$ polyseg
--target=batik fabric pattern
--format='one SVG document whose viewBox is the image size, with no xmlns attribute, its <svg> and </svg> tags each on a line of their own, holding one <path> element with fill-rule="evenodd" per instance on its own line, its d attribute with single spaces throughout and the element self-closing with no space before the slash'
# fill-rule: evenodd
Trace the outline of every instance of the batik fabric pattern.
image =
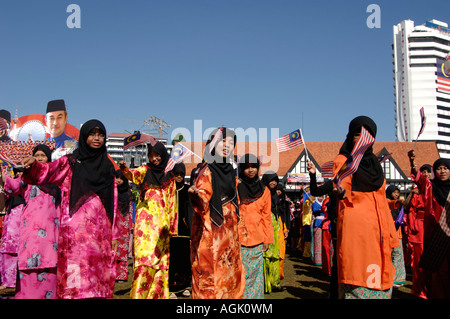
<svg viewBox="0 0 450 319">
<path fill-rule="evenodd" d="M 280 287 L 281 278 L 280 263 L 280 256 L 279 235 L 281 228 L 280 224 L 280 220 L 272 213 L 272 223 L 274 235 L 274 243 L 269 245 L 268 251 L 263 252 L 264 266 L 264 274 L 265 292 L 270 293 L 274 288 L 276 289 Z"/>
<path fill-rule="evenodd" d="M 136 210 L 134 236 L 134 252 L 135 256 L 133 281 L 130 296 L 133 299 L 167 299 L 169 296 L 169 287 L 168 274 L 170 255 L 170 237 L 177 234 L 178 222 L 178 214 L 176 196 L 176 184 L 174 178 L 165 187 L 151 186 L 145 191 L 144 200 L 139 201 Z M 131 171 L 133 177 L 132 182 L 138 185 L 142 184 L 148 168 L 147 166 L 143 166 Z"/>
<path fill-rule="evenodd" d="M 237 208 L 230 201 L 222 206 L 223 216 L 223 225 L 217 226 L 211 221 L 210 214 L 210 207 L 209 203 L 212 196 L 212 176 L 209 168 L 205 168 L 204 172 L 198 178 L 196 186 L 199 191 L 199 203 L 193 203 L 194 209 L 191 238 L 192 290 L 192 299 L 238 299 L 242 298 L 245 287 L 245 274 L 243 265 L 239 240 Z"/>
<path fill-rule="evenodd" d="M 72 175 L 72 171 L 67 155 L 49 163 L 34 162 L 30 170 L 23 175 L 23 179 L 26 183 L 38 185 L 42 184 L 53 183 L 61 188 L 61 216 L 58 243 L 57 272 L 57 299 L 113 298 L 114 285 L 116 276 L 116 265 L 115 254 L 112 250 L 112 241 L 120 238 L 117 219 L 118 209 L 117 203 L 118 199 L 117 187 L 114 188 L 114 220 L 111 222 L 99 197 L 95 194 L 89 197 L 79 209 L 70 217 L 69 212 L 69 203 Z"/>
<path fill-rule="evenodd" d="M 58 243 L 58 236 L 60 224 L 60 206 L 55 206 L 55 201 L 54 197 L 40 190 L 38 186 L 32 185 L 26 185 L 19 179 L 15 179 L 6 177 L 4 189 L 13 196 L 20 195 L 24 197 L 26 202 L 20 217 L 20 227 L 18 251 L 18 267 L 20 274 L 15 299 L 52 299 L 56 298 L 56 274 Z"/>
<path fill-rule="evenodd" d="M 245 289 L 243 299 L 264 299 L 264 274 L 263 251 L 263 243 L 253 247 L 248 247 L 242 246 L 242 251 L 244 268 L 245 272 Z"/>
</svg>

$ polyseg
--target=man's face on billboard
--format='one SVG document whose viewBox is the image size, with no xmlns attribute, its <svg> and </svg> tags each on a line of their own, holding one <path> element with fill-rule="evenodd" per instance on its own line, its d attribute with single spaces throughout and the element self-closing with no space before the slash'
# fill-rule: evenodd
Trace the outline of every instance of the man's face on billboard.
<svg viewBox="0 0 450 319">
<path fill-rule="evenodd" d="M 60 136 L 65 130 L 66 123 L 67 119 L 67 115 L 65 111 L 61 110 L 62 111 L 58 111 L 48 112 L 46 115 L 46 122 L 47 128 L 50 134 L 53 138 Z"/>
</svg>

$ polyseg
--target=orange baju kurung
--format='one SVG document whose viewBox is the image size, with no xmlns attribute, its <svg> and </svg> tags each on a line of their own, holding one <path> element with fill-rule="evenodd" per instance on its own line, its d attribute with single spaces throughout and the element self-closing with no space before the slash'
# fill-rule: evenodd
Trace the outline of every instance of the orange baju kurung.
<svg viewBox="0 0 450 319">
<path fill-rule="evenodd" d="M 245 274 L 241 254 L 238 231 L 238 222 L 237 209 L 231 201 L 222 206 L 223 216 L 223 223 L 220 227 L 215 225 L 211 220 L 210 215 L 210 207 L 209 203 L 213 193 L 211 172 L 208 167 L 198 178 L 196 186 L 199 191 L 199 201 L 193 201 L 194 211 L 191 238 L 192 289 L 192 299 L 238 299 L 242 298 L 245 287 Z"/>
<path fill-rule="evenodd" d="M 338 280 L 340 284 L 352 285 L 358 287 L 364 287 L 374 290 L 384 291 L 392 288 L 395 271 L 391 256 L 392 248 L 399 246 L 398 236 L 395 229 L 385 191 L 386 182 L 376 191 L 368 192 L 352 191 L 352 176 L 342 179 L 341 186 L 345 189 L 347 198 L 338 201 L 337 238 L 337 252 Z M 345 156 L 339 155 L 334 159 L 333 174 L 335 175 L 346 160 Z"/>
</svg>

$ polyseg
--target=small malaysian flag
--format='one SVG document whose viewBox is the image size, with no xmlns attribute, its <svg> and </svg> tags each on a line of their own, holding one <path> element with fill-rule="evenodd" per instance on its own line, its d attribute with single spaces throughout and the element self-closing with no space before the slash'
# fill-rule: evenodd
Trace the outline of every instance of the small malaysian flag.
<svg viewBox="0 0 450 319">
<path fill-rule="evenodd" d="M 308 183 L 310 182 L 310 178 L 309 175 L 303 174 L 294 174 L 288 173 L 288 179 L 287 177 L 288 182 L 293 183 Z"/>
<path fill-rule="evenodd" d="M 295 147 L 303 144 L 303 139 L 299 128 L 296 130 L 290 133 L 276 139 L 276 143 L 278 152 L 281 152 L 289 150 Z"/>
<path fill-rule="evenodd" d="M 369 147 L 374 143 L 375 139 L 362 125 L 361 129 L 361 133 L 359 138 L 347 160 L 342 166 L 334 178 L 334 181 L 338 186 L 342 180 L 346 177 L 351 175 L 356 172 L 363 156 L 368 147 Z"/>
<path fill-rule="evenodd" d="M 325 178 L 333 178 L 333 161 L 330 161 L 323 164 L 320 169 L 322 177 Z"/>
<path fill-rule="evenodd" d="M 8 169 L 12 169 L 16 166 L 13 163 L 13 161 L 7 157 L 7 156 L 0 152 L 0 165 L 6 166 Z"/>
<path fill-rule="evenodd" d="M 383 155 L 379 155 L 378 159 L 380 163 L 381 164 L 385 162 L 385 161 L 391 157 L 392 153 L 388 153 L 390 154 Z"/>
<path fill-rule="evenodd" d="M 125 138 L 124 139 L 124 144 L 123 149 L 126 150 L 133 146 L 136 146 L 146 142 L 150 142 L 153 147 L 156 143 L 156 140 L 150 135 L 146 134 L 142 134 L 138 132 L 138 133 L 133 134 Z"/>
<path fill-rule="evenodd" d="M 417 141 L 419 137 L 423 132 L 426 124 L 426 117 L 424 112 L 424 108 L 423 106 L 420 110 L 421 122 L 421 127 L 419 131 L 418 135 L 415 141 L 413 149 L 415 149 L 417 142 Z"/>
<path fill-rule="evenodd" d="M 166 164 L 165 173 L 166 173 L 171 170 L 172 170 L 175 165 L 176 164 L 183 161 L 186 157 L 187 157 L 194 153 L 186 147 L 180 143 L 178 143 L 173 149 L 167 165 Z"/>
<path fill-rule="evenodd" d="M 209 153 L 213 152 L 212 151 L 215 147 L 221 136 L 222 136 L 223 130 L 224 129 L 222 125 L 215 134 L 213 138 L 209 144 Z"/>
<path fill-rule="evenodd" d="M 421 122 L 421 127 L 419 132 L 418 135 L 419 136 L 423 133 L 426 123 L 426 117 L 424 112 L 424 108 L 423 106 L 420 110 Z"/>
</svg>

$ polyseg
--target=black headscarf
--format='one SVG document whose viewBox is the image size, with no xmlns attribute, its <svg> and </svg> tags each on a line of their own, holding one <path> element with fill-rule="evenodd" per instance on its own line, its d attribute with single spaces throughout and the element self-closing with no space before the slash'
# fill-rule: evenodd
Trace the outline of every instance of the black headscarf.
<svg viewBox="0 0 450 319">
<path fill-rule="evenodd" d="M 165 173 L 165 169 L 168 163 L 170 157 L 165 146 L 161 142 L 157 142 L 154 146 L 149 145 L 148 154 L 155 152 L 161 156 L 161 163 L 156 166 L 150 162 L 147 165 L 149 169 L 147 171 L 142 186 L 145 190 L 151 185 L 159 187 L 164 187 L 168 185 L 173 177 L 172 171 Z"/>
<path fill-rule="evenodd" d="M 394 199 L 393 195 L 392 195 L 395 190 L 399 190 L 400 191 L 399 187 L 398 187 L 395 185 L 389 185 L 386 189 L 386 197 L 391 200 L 395 200 Z"/>
<path fill-rule="evenodd" d="M 369 192 L 378 190 L 384 184 L 384 174 L 378 159 L 373 152 L 373 148 L 371 145 L 364 154 L 357 170 L 353 175 L 352 182 L 352 191 Z M 339 153 L 347 157 L 350 155 L 353 148 L 353 138 L 355 133 L 360 132 L 362 125 L 375 138 L 377 131 L 376 123 L 370 118 L 366 116 L 360 116 L 353 119 L 350 123 L 348 133 Z"/>
<path fill-rule="evenodd" d="M 120 178 L 123 182 L 119 187 L 118 185 L 118 200 L 121 202 L 125 202 L 129 203 L 130 199 L 129 192 L 130 188 L 128 179 L 125 177 L 121 169 L 119 169 L 115 171 L 115 174 L 116 178 Z"/>
<path fill-rule="evenodd" d="M 120 186 L 116 187 L 118 188 L 118 209 L 122 216 L 127 216 L 130 212 L 131 191 L 130 189 L 129 182 L 126 178 L 121 170 L 122 169 L 119 169 L 115 171 L 116 180 L 118 178 L 120 178 L 123 182 Z"/>
<path fill-rule="evenodd" d="M 218 130 L 216 128 L 211 134 L 206 144 L 204 155 L 204 161 L 206 161 L 212 175 L 212 185 L 213 193 L 209 203 L 210 207 L 210 218 L 215 225 L 220 227 L 223 223 L 223 215 L 222 206 L 229 202 L 235 205 L 238 219 L 239 220 L 238 200 L 237 196 L 235 171 L 232 165 L 233 157 L 233 153 L 230 154 L 229 157 L 225 158 L 220 154 L 215 154 L 215 146 L 218 144 L 212 146 L 211 142 Z M 236 145 L 236 134 L 230 129 L 224 128 L 218 140 L 220 141 L 228 137 L 233 137 L 234 145 Z M 212 151 L 210 152 L 210 147 L 212 147 Z"/>
<path fill-rule="evenodd" d="M 436 171 L 439 166 L 443 164 L 449 169 L 450 169 L 450 159 L 440 158 L 434 162 L 433 167 L 434 177 L 431 181 L 433 193 L 438 203 L 443 207 L 444 207 L 450 190 L 450 179 L 443 181 L 439 180 L 436 176 Z"/>
<path fill-rule="evenodd" d="M 79 134 L 78 147 L 72 154 L 67 155 L 73 171 L 69 202 L 69 213 L 71 217 L 85 202 L 88 198 L 94 194 L 98 195 L 106 211 L 108 217 L 112 224 L 114 213 L 114 176 L 115 170 L 113 165 L 107 155 L 106 142 L 100 149 L 93 149 L 87 145 L 87 139 L 91 130 L 97 128 L 106 135 L 106 130 L 103 124 L 97 120 L 90 120 L 83 124 Z"/>
<path fill-rule="evenodd" d="M 275 172 L 271 171 L 268 171 L 263 175 L 262 180 L 263 184 L 267 186 L 269 189 L 271 193 L 271 210 L 274 215 L 278 217 L 279 215 L 278 209 L 279 203 L 279 198 L 276 191 L 278 187 L 276 187 L 272 189 L 268 186 L 270 182 L 275 180 L 278 186 L 279 180 L 278 176 Z"/>
<path fill-rule="evenodd" d="M 38 186 L 40 190 L 52 196 L 55 200 L 55 207 L 59 206 L 61 202 L 61 191 L 59 187 L 55 184 L 46 184 Z M 48 160 L 48 163 L 52 161 L 51 155 L 52 151 L 47 145 L 43 144 L 40 144 L 36 145 L 32 152 L 33 157 L 38 150 L 42 151 L 45 154 Z"/>
<path fill-rule="evenodd" d="M 176 164 L 175 164 L 172 170 L 172 172 L 174 175 L 179 174 L 181 173 L 184 177 L 186 174 L 186 168 L 184 163 L 180 162 Z M 177 186 L 177 190 L 178 190 L 184 186 L 184 179 L 181 183 L 176 182 Z"/>
<path fill-rule="evenodd" d="M 239 163 L 239 177 L 241 182 L 238 185 L 238 192 L 241 204 L 248 202 L 254 201 L 261 197 L 265 190 L 265 186 L 259 178 L 259 172 L 260 162 L 256 156 L 252 154 L 246 154 L 240 158 Z M 257 173 L 254 178 L 250 179 L 244 174 L 244 170 L 248 167 L 249 163 L 255 165 L 257 169 Z"/>
</svg>

